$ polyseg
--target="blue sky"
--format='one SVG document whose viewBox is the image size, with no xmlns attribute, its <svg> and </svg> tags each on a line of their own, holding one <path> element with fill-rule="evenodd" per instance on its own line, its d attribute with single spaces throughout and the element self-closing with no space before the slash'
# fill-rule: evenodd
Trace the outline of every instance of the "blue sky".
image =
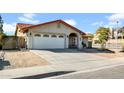
<svg viewBox="0 0 124 93">
<path fill-rule="evenodd" d="M 37 24 L 41 23 L 55 20 L 60 19 L 61 19 L 70 24 L 85 32 L 95 33 L 96 29 L 100 26 L 111 27 L 117 27 L 117 25 L 116 21 L 119 21 L 119 26 L 123 26 L 124 22 L 124 14 L 120 14 L 114 13 L 115 14 L 109 13 L 28 13 L 30 14 L 26 13 L 1 13 L 1 15 L 4 21 L 4 29 L 5 33 L 10 34 L 14 34 L 15 30 L 16 23 L 22 23 Z"/>
</svg>

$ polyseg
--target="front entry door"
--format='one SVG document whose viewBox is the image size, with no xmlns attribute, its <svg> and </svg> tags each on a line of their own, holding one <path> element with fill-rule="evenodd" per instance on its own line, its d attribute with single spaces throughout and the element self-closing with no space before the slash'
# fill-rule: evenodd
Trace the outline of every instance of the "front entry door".
<svg viewBox="0 0 124 93">
<path fill-rule="evenodd" d="M 74 36 L 70 36 L 69 39 L 69 48 L 77 48 L 77 37 Z"/>
</svg>

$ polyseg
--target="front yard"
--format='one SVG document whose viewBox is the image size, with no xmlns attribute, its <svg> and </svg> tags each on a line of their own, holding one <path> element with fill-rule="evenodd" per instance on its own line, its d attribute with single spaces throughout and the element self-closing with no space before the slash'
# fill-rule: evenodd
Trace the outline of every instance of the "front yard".
<svg viewBox="0 0 124 93">
<path fill-rule="evenodd" d="M 113 50 L 109 49 L 111 50 L 107 49 L 103 51 L 100 51 L 102 50 L 95 48 L 91 48 L 93 49 L 83 49 L 83 51 L 81 52 L 90 53 L 100 57 L 111 58 L 124 57 L 124 52 L 120 52 L 120 50 L 115 50 L 111 49 Z"/>
<path fill-rule="evenodd" d="M 79 60 L 83 62 L 89 61 L 89 55 L 86 54 L 92 54 L 93 58 L 90 58 L 90 61 L 95 60 L 100 60 L 98 59 L 102 57 L 106 59 L 121 57 L 124 57 L 124 53 L 107 53 L 100 51 L 95 50 L 97 49 L 84 49 L 81 51 L 74 52 L 77 50 L 65 50 L 67 51 L 61 50 L 63 51 L 62 53 L 60 52 L 52 51 L 54 52 L 50 51 L 39 51 L 42 53 L 39 55 L 47 57 L 49 57 L 44 59 L 32 52 L 28 51 L 23 51 L 11 50 L 5 51 L 5 60 L 4 62 L 0 62 L 0 69 L 9 69 L 22 68 L 26 67 L 41 66 L 48 65 L 54 63 L 66 63 L 75 61 L 77 62 Z M 50 59 L 50 63 L 46 61 L 45 59 Z M 73 59 L 75 60 L 72 60 L 72 56 L 74 56 Z M 63 61 L 63 62 L 60 61 L 64 60 Z M 54 54 L 56 53 L 57 55 Z M 71 52 L 71 57 L 70 55 Z M 52 63 L 51 61 L 52 59 Z"/>
<path fill-rule="evenodd" d="M 29 51 L 23 51 L 25 52 L 19 51 L 12 51 L 8 50 L 10 51 L 5 51 L 5 63 L 9 62 L 8 63 L 8 66 L 4 66 L 3 64 L 5 70 L 6 69 L 12 69 L 25 67 L 40 66 L 48 65 L 49 63 L 44 59 L 43 59 L 40 57 Z"/>
</svg>

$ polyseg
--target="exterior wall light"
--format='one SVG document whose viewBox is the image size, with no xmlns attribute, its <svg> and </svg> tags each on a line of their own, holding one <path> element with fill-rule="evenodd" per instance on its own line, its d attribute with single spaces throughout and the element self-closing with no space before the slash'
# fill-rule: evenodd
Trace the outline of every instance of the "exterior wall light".
<svg viewBox="0 0 124 93">
<path fill-rule="evenodd" d="M 31 31 L 30 33 L 30 37 L 32 35 Z"/>
</svg>

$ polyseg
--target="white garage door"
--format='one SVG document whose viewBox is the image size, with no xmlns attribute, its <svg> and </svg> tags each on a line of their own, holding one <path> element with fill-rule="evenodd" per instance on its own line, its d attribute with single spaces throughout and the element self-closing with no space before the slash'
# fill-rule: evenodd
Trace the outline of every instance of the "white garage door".
<svg viewBox="0 0 124 93">
<path fill-rule="evenodd" d="M 33 37 L 33 49 L 63 49 L 64 47 L 64 37 L 58 37 L 60 36 L 54 37 L 49 36 L 51 37 L 45 37 L 41 36 L 43 37 Z"/>
</svg>

